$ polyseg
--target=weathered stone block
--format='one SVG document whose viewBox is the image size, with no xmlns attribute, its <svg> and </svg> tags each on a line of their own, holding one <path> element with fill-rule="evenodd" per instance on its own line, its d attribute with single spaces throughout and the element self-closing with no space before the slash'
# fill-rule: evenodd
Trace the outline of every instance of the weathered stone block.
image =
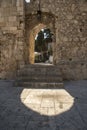
<svg viewBox="0 0 87 130">
<path fill-rule="evenodd" d="M 9 16 L 9 22 L 16 22 L 17 18 L 16 16 Z"/>
</svg>

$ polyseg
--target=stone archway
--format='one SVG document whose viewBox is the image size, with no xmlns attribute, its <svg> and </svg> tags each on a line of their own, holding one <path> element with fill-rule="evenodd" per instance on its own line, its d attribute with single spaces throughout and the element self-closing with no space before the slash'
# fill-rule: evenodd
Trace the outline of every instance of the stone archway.
<svg viewBox="0 0 87 130">
<path fill-rule="evenodd" d="M 25 31 L 26 37 L 25 35 L 26 41 L 26 45 L 24 50 L 25 52 L 24 51 L 25 57 L 25 62 L 30 64 L 34 64 L 34 49 L 35 45 L 33 44 L 35 44 L 35 40 L 36 34 L 37 34 L 39 33 L 41 29 L 48 28 L 51 30 L 55 37 L 55 19 L 54 15 L 47 13 L 42 13 L 42 17 L 41 21 L 38 21 L 36 14 L 30 14 L 26 16 L 25 23 Z M 53 42 L 55 42 L 55 38 L 52 39 L 54 39 Z M 55 52 L 55 51 L 53 48 L 54 52 Z"/>
<path fill-rule="evenodd" d="M 34 64 L 34 59 L 35 61 L 34 57 L 35 59 L 34 53 L 35 43 L 35 39 L 36 35 L 41 31 L 39 30 L 46 28 L 46 25 L 45 25 L 41 23 L 40 23 L 32 29 L 29 35 L 29 58 L 30 64 Z"/>
</svg>

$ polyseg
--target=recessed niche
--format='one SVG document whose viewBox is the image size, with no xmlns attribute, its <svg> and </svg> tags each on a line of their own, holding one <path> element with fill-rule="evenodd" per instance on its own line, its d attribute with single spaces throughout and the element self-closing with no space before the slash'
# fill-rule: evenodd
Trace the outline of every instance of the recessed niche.
<svg viewBox="0 0 87 130">
<path fill-rule="evenodd" d="M 69 58 L 69 61 L 72 61 L 72 58 Z"/>
<path fill-rule="evenodd" d="M 80 28 L 80 32 L 82 32 L 82 28 Z"/>
<path fill-rule="evenodd" d="M 22 22 L 24 21 L 20 20 L 20 24 L 24 23 Z"/>
<path fill-rule="evenodd" d="M 81 63 L 81 66 L 84 66 L 84 63 Z"/>
</svg>

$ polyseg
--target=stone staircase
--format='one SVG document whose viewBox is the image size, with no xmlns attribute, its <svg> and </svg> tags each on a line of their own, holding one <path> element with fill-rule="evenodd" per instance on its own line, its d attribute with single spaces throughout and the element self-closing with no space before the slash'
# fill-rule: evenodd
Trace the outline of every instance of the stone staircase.
<svg viewBox="0 0 87 130">
<path fill-rule="evenodd" d="M 38 64 L 34 65 L 27 65 L 24 67 L 22 67 L 19 71 L 18 69 L 17 78 L 15 84 L 17 86 L 21 87 L 36 88 L 58 88 L 56 87 L 60 88 L 63 87 L 63 82 L 60 70 L 58 67 L 51 65 L 41 65 Z"/>
</svg>

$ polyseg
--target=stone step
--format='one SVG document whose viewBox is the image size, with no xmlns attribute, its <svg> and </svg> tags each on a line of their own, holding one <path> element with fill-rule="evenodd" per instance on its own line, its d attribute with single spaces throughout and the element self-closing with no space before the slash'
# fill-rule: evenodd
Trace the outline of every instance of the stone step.
<svg viewBox="0 0 87 130">
<path fill-rule="evenodd" d="M 46 69 L 48 70 L 52 69 L 50 70 L 58 69 L 58 70 L 60 69 L 56 66 L 30 66 L 26 67 L 20 69 L 31 70 L 31 69 L 33 70 L 37 69 L 38 70 L 44 69 L 42 70 Z"/>
<path fill-rule="evenodd" d="M 21 68 L 28 68 L 26 69 L 31 68 L 47 68 L 58 67 L 52 64 L 43 64 L 37 63 L 39 64 L 30 64 L 21 66 Z"/>
<path fill-rule="evenodd" d="M 56 87 L 60 88 L 63 87 L 62 77 L 61 74 L 60 70 L 57 66 L 49 65 L 25 65 L 23 69 L 22 67 L 20 70 L 19 69 L 17 75 L 16 86 L 24 87 L 33 88 L 49 88 L 47 87 L 52 88 Z"/>
<path fill-rule="evenodd" d="M 49 69 L 54 70 L 55 69 L 59 70 L 60 69 L 56 66 L 52 65 L 26 65 L 23 67 L 21 67 L 21 70 L 25 70 L 23 69 L 28 70 L 35 70 L 35 69 L 39 70 L 44 69 L 42 70 L 46 69 L 51 70 Z"/>
<path fill-rule="evenodd" d="M 62 78 L 60 77 L 55 77 L 51 76 L 53 77 L 49 77 L 43 76 L 45 77 L 39 76 L 41 77 L 30 76 L 32 77 L 27 76 L 25 77 L 20 77 L 16 80 L 19 81 L 25 81 L 23 82 L 27 81 L 25 82 L 29 81 L 32 82 L 30 81 L 35 82 L 33 81 L 40 82 L 38 81 L 43 82 L 57 82 L 62 81 Z"/>
<path fill-rule="evenodd" d="M 49 74 L 56 75 L 60 75 L 60 73 L 61 75 L 60 70 L 54 69 L 45 69 L 47 68 L 41 69 L 42 68 L 38 69 L 34 68 L 35 69 L 26 69 L 20 70 L 18 71 L 18 75 L 25 74 L 42 74 L 51 75 Z"/>
<path fill-rule="evenodd" d="M 57 83 L 53 82 L 49 83 L 43 82 L 17 82 L 16 81 L 15 86 L 21 87 L 32 88 L 63 88 L 64 86 L 63 82 L 59 82 Z"/>
<path fill-rule="evenodd" d="M 20 76 L 24 77 L 28 76 L 27 77 L 31 76 L 30 77 L 32 76 L 33 77 L 61 77 L 61 74 L 59 73 L 55 74 L 51 73 L 47 74 L 49 73 L 38 73 L 40 72 L 36 73 L 37 72 L 33 73 L 23 72 L 19 72 L 21 73 L 17 73 L 17 76 L 22 77 Z"/>
</svg>

